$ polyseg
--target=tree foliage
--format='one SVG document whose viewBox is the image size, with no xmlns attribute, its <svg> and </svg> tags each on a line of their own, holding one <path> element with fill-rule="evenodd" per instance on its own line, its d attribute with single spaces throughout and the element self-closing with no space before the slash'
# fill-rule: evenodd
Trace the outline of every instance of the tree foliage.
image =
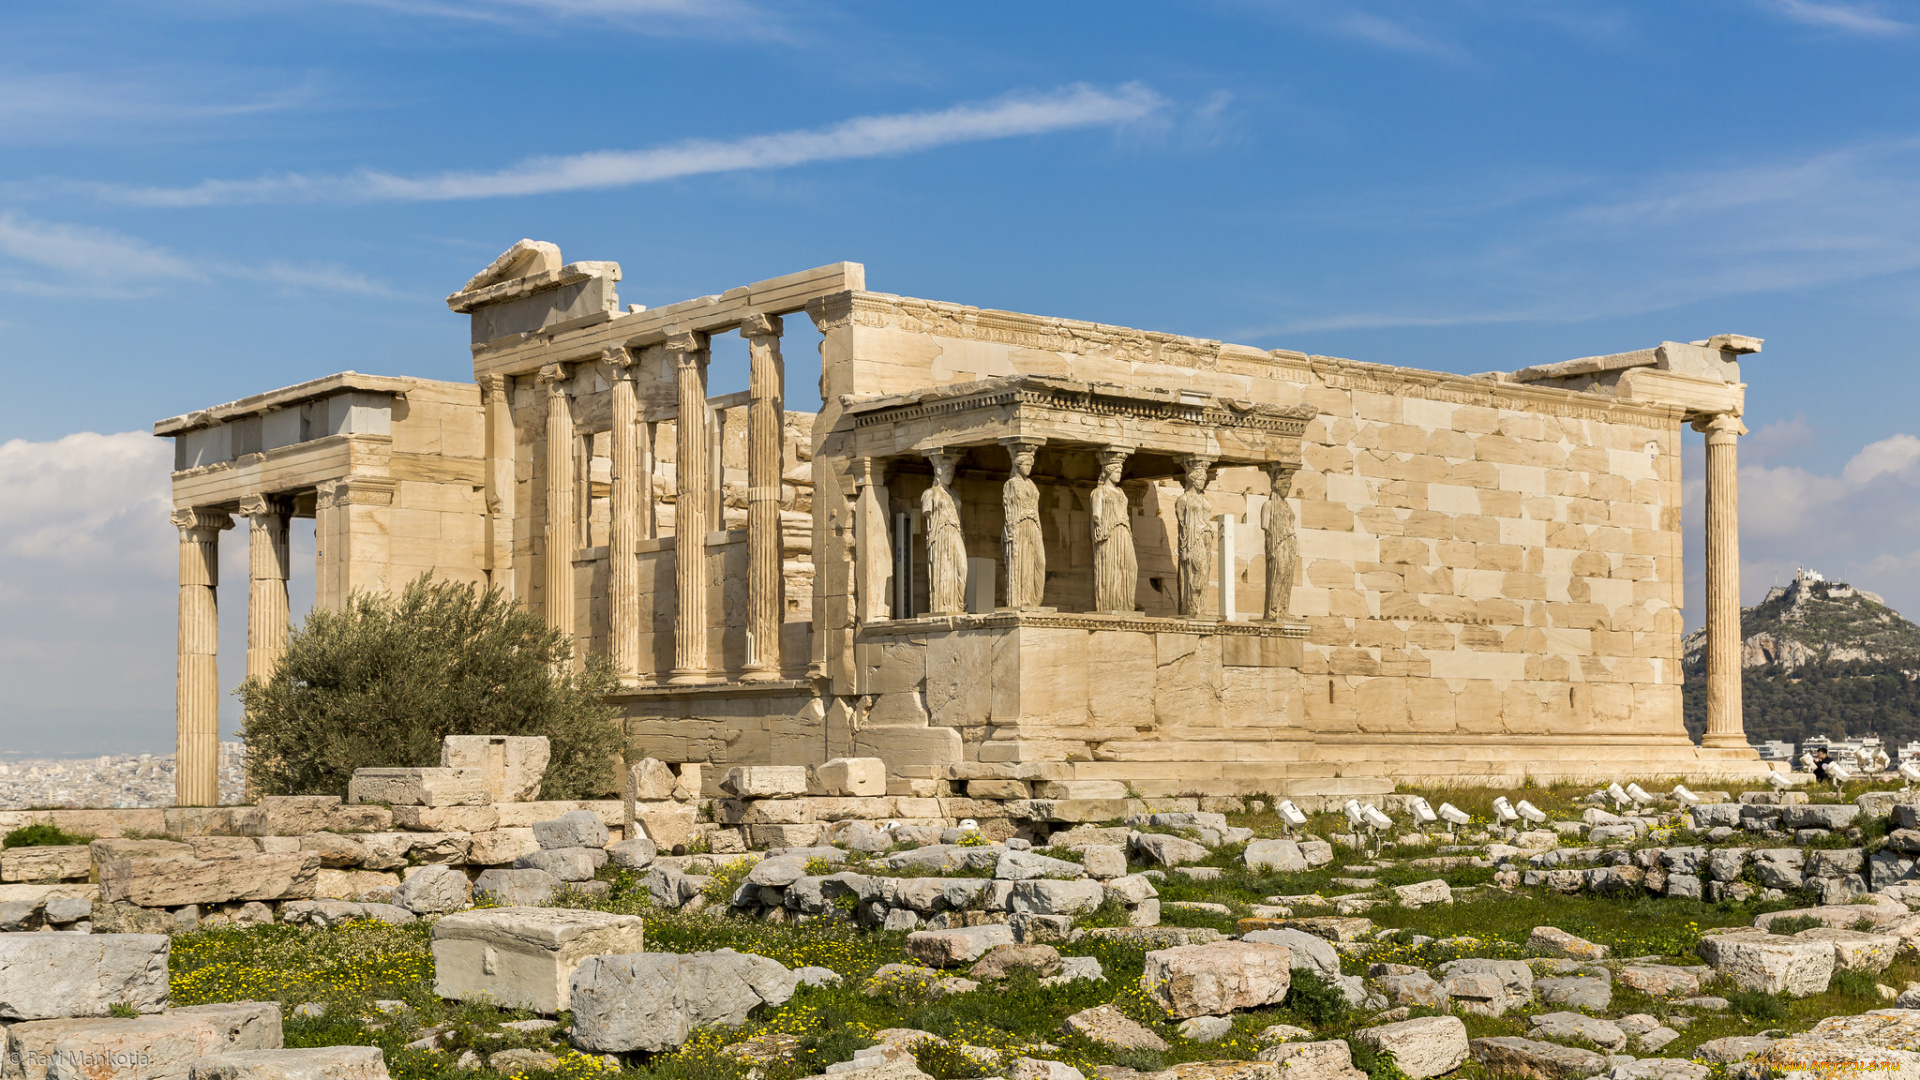
<svg viewBox="0 0 1920 1080">
<path fill-rule="evenodd" d="M 1748 668 L 1742 672 L 1744 728 L 1750 740 L 1777 739 L 1796 743 L 1816 734 L 1839 740 L 1852 735 L 1879 734 L 1890 746 L 1920 737 L 1920 684 L 1897 662 L 1878 660 L 1835 662 L 1821 660 L 1788 671 L 1777 665 Z M 1705 729 L 1706 683 L 1703 667 L 1688 666 L 1683 693 L 1686 727 L 1696 738 Z"/>
<path fill-rule="evenodd" d="M 624 743 L 605 696 L 618 685 L 605 658 L 594 658 L 578 674 L 571 669 L 571 642 L 539 617 L 491 590 L 421 576 L 397 596 L 355 593 L 341 609 L 315 610 L 292 635 L 286 653 L 267 683 L 250 678 L 235 692 L 245 703 L 249 780 L 260 794 L 344 795 L 356 767 L 439 766 L 442 737 L 455 734 L 547 736 L 552 752 L 541 795 L 550 799 L 597 797 L 610 789 L 610 761 Z"/>
</svg>

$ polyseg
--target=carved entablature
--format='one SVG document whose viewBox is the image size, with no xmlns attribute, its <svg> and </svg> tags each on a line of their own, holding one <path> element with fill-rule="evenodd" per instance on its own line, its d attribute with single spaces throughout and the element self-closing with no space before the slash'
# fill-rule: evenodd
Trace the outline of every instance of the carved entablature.
<svg viewBox="0 0 1920 1080">
<path fill-rule="evenodd" d="M 1047 445 L 1121 446 L 1167 458 L 1204 457 L 1222 466 L 1300 463 L 1300 437 L 1318 410 L 1309 404 L 1285 407 L 1221 398 L 1210 394 L 1083 382 L 1050 376 L 1014 375 L 875 398 L 842 400 L 852 425 L 852 454 L 863 457 L 915 456 L 948 447 L 985 445 L 1012 439 L 1037 440 Z"/>
</svg>

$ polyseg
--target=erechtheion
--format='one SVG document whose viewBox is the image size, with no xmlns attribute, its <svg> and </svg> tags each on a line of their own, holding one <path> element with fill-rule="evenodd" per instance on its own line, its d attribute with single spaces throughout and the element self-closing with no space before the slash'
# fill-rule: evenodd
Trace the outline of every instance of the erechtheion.
<svg viewBox="0 0 1920 1080">
<path fill-rule="evenodd" d="M 471 320 L 474 384 L 339 374 L 157 423 L 175 443 L 174 502 L 182 542 L 178 716 L 182 805 L 213 800 L 215 545 L 237 515 L 250 521 L 249 673 L 269 672 L 287 637 L 288 518 L 315 518 L 319 605 L 430 573 L 500 588 L 614 663 L 624 685 L 615 698 L 635 752 L 675 762 L 808 764 L 846 755 L 884 758 L 896 792 L 997 798 L 1369 793 L 1402 781 L 1759 773 L 1739 712 L 1736 449 L 1744 394 L 1738 359 L 1761 345 L 1737 334 L 1472 377 L 1437 373 L 869 292 L 860 264 L 838 263 L 651 310 L 620 306 L 617 263 L 564 263 L 554 244 L 520 241 L 447 301 Z M 1681 431 L 1705 430 L 1710 719 L 1703 745 L 1688 740 L 1681 719 Z M 821 332 L 819 413 L 784 411 L 783 321 L 802 317 Z M 749 345 L 749 390 L 712 397 L 706 380 L 713 336 L 738 333 Z"/>
</svg>

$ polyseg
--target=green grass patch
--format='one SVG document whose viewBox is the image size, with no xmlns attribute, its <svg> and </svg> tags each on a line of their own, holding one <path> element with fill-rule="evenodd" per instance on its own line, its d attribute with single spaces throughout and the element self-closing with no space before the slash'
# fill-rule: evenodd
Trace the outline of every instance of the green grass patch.
<svg viewBox="0 0 1920 1080">
<path fill-rule="evenodd" d="M 8 849 L 20 847 L 86 845 L 96 838 L 85 834 L 70 833 L 51 823 L 35 823 L 9 831 L 1 842 L 0 846 Z"/>
</svg>

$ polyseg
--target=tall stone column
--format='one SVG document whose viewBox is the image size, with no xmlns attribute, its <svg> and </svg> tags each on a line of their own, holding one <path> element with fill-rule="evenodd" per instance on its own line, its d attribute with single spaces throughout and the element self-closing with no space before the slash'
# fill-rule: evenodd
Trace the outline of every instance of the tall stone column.
<svg viewBox="0 0 1920 1080">
<path fill-rule="evenodd" d="M 177 683 L 176 806 L 213 806 L 218 804 L 218 701 L 217 651 L 218 637 L 217 602 L 219 533 L 234 526 L 231 516 L 223 512 L 198 508 L 176 510 L 171 517 L 181 536 Z"/>
<path fill-rule="evenodd" d="M 611 496 L 609 532 L 609 590 L 610 654 L 616 676 L 627 678 L 639 675 L 640 594 L 637 552 L 642 523 L 640 515 L 641 480 L 637 439 L 638 409 L 635 383 L 637 354 L 626 347 L 610 347 L 603 354 L 613 371 L 611 394 Z"/>
<path fill-rule="evenodd" d="M 744 321 L 739 331 L 748 342 L 750 355 L 748 437 L 748 660 L 742 681 L 767 681 L 779 678 L 781 667 L 781 631 L 785 609 L 780 514 L 783 466 L 784 376 L 780 344 L 784 326 L 779 316 L 755 315 Z"/>
<path fill-rule="evenodd" d="M 573 557 L 575 546 L 574 524 L 573 445 L 575 436 L 567 385 L 570 378 L 564 365 L 549 365 L 539 370 L 539 383 L 546 391 L 548 407 L 544 437 L 546 482 L 544 607 L 548 626 L 560 630 L 571 644 L 574 636 Z"/>
<path fill-rule="evenodd" d="M 485 376 L 481 383 L 485 398 L 485 498 L 486 512 L 485 535 L 488 583 L 509 600 L 516 597 L 512 535 L 515 479 L 516 440 L 511 408 L 511 377 L 499 374 Z"/>
<path fill-rule="evenodd" d="M 282 498 L 254 495 L 241 499 L 240 514 L 250 519 L 247 677 L 265 682 L 285 652 L 290 628 L 288 582 L 290 570 L 289 539 L 290 509 Z"/>
<path fill-rule="evenodd" d="M 1748 431 L 1735 414 L 1718 414 L 1693 424 L 1706 435 L 1706 603 L 1708 714 L 1702 746 L 1712 748 L 1746 749 L 1748 745 L 1743 722 L 1742 695 L 1737 463 L 1737 438 Z"/>
<path fill-rule="evenodd" d="M 678 408 L 676 423 L 676 491 L 675 566 L 677 598 L 675 629 L 675 664 L 669 682 L 692 686 L 709 682 L 707 647 L 707 592 L 705 544 L 711 495 L 709 488 L 706 391 L 709 338 L 705 333 L 693 332 L 671 336 L 664 346 L 675 359 Z"/>
</svg>

